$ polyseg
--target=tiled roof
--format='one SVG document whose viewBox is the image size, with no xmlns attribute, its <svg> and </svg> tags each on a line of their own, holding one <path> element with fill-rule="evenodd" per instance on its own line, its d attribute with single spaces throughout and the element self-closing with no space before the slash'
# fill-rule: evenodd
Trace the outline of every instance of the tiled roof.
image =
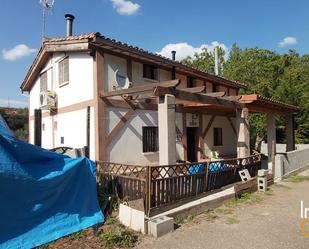
<svg viewBox="0 0 309 249">
<path fill-rule="evenodd" d="M 249 94 L 247 95 L 241 95 L 240 101 L 246 102 L 251 101 L 255 101 L 264 105 L 266 105 L 266 109 L 267 107 L 267 105 L 274 105 L 280 108 L 287 109 L 295 111 L 299 111 L 297 110 L 301 109 L 297 106 L 289 104 L 266 97 L 256 94 Z"/>
<path fill-rule="evenodd" d="M 100 33 L 96 32 L 92 32 L 94 33 L 80 34 L 80 35 L 64 37 L 52 38 L 45 37 L 43 42 L 46 43 L 55 42 L 70 41 L 74 41 L 88 39 L 92 39 L 96 37 L 100 36 Z"/>
<path fill-rule="evenodd" d="M 235 85 L 236 87 L 243 88 L 247 87 L 247 84 L 227 79 L 221 76 L 214 75 L 197 69 L 193 67 L 184 64 L 178 61 L 174 61 L 168 58 L 163 56 L 143 49 L 136 46 L 133 46 L 126 43 L 123 43 L 114 39 L 109 38 L 102 35 L 98 32 L 89 33 L 78 35 L 64 37 L 52 38 L 44 38 L 43 45 L 47 44 L 63 42 L 78 41 L 86 40 L 89 42 L 95 42 L 96 38 L 100 38 L 101 40 L 109 43 L 112 45 L 120 47 L 123 49 L 126 49 L 139 54 L 142 56 L 150 56 L 155 59 L 164 63 L 177 67 L 181 69 L 190 71 L 204 76 L 215 81 L 223 81 L 220 83 L 230 85 Z M 42 46 L 27 74 L 24 81 L 21 86 L 22 90 L 24 86 L 30 73 L 35 67 L 40 55 L 43 51 L 44 46 Z M 99 44 L 96 45 L 99 46 Z"/>
</svg>

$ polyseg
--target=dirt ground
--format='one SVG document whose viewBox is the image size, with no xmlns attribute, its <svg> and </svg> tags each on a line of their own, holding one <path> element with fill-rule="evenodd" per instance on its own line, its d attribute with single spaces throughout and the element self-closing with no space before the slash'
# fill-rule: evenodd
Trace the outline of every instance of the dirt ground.
<svg viewBox="0 0 309 249">
<path fill-rule="evenodd" d="M 273 185 L 267 193 L 257 193 L 250 195 L 247 200 L 239 204 L 231 203 L 213 211 L 206 210 L 204 214 L 199 215 L 195 217 L 192 215 L 188 217 L 186 222 L 180 224 L 180 227 L 173 232 L 157 239 L 148 236 L 144 236 L 136 248 L 156 248 L 160 249 L 171 248 L 175 248 L 179 249 L 184 248 L 201 248 L 205 249 L 212 248 L 254 248 L 279 249 L 309 248 L 309 236 L 305 236 L 301 234 L 300 229 L 301 217 L 300 219 L 301 208 L 300 203 L 302 199 L 305 207 L 309 207 L 309 181 L 295 182 L 285 182 L 279 185 Z M 309 169 L 304 173 L 309 175 Z"/>
</svg>

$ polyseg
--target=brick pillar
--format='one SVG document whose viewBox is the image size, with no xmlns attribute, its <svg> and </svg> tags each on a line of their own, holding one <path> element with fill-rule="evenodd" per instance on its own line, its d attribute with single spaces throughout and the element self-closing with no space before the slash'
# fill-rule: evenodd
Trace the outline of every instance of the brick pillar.
<svg viewBox="0 0 309 249">
<path fill-rule="evenodd" d="M 176 118 L 175 109 L 175 96 L 167 94 L 164 96 L 159 97 L 158 111 L 159 135 L 159 161 L 160 165 L 168 165 L 176 163 L 176 135 L 175 116 Z"/>
<path fill-rule="evenodd" d="M 294 150 L 295 150 L 295 142 L 294 125 L 294 118 L 292 114 L 287 114 L 285 117 L 285 123 L 286 141 L 286 152 L 288 152 Z"/>
<path fill-rule="evenodd" d="M 248 117 L 249 115 L 248 108 L 244 107 L 241 109 L 237 109 L 236 119 L 237 129 L 237 157 L 240 158 L 246 157 L 250 156 L 250 137 L 249 126 Z"/>
</svg>

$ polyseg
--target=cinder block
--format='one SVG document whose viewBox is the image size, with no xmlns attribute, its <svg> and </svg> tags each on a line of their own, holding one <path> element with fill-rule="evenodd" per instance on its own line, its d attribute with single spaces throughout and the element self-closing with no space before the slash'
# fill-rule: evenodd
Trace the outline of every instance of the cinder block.
<svg viewBox="0 0 309 249">
<path fill-rule="evenodd" d="M 174 229 L 174 219 L 166 216 L 163 216 L 149 221 L 148 224 L 148 234 L 150 234 L 157 238 L 166 234 L 173 231 Z"/>
<path fill-rule="evenodd" d="M 258 177 L 260 177 L 267 176 L 268 172 L 268 170 L 263 169 L 259 169 L 261 170 L 258 170 Z"/>
<path fill-rule="evenodd" d="M 267 177 L 257 177 L 258 185 L 258 191 L 265 192 L 266 192 L 267 188 Z"/>
<path fill-rule="evenodd" d="M 145 216 L 144 212 L 134 209 L 126 205 L 122 204 L 120 204 L 119 211 L 119 219 L 122 224 L 136 231 L 138 231 L 144 233 L 145 233 Z"/>
<path fill-rule="evenodd" d="M 239 174 L 241 178 L 242 182 L 245 182 L 251 179 L 251 177 L 249 171 L 246 169 L 242 170 L 241 171 L 240 169 Z"/>
</svg>

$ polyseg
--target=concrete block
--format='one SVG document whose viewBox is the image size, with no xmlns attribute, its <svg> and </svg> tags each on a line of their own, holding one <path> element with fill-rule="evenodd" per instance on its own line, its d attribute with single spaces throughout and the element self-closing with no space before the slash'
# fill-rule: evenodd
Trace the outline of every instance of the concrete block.
<svg viewBox="0 0 309 249">
<path fill-rule="evenodd" d="M 265 192 L 266 192 L 267 188 L 267 177 L 257 177 L 258 185 L 258 191 Z"/>
<path fill-rule="evenodd" d="M 245 182 L 251 179 L 251 177 L 249 171 L 246 169 L 242 170 L 241 171 L 240 169 L 239 174 L 241 178 L 242 182 Z"/>
<path fill-rule="evenodd" d="M 148 234 L 150 234 L 157 238 L 166 234 L 173 231 L 174 229 L 174 219 L 166 216 L 163 216 L 159 217 L 149 221 L 148 224 Z"/>
<path fill-rule="evenodd" d="M 119 221 L 124 225 L 131 228 L 132 229 L 140 232 L 145 233 L 145 213 L 141 211 L 134 209 L 126 205 L 122 204 L 120 204 L 119 209 Z"/>
<path fill-rule="evenodd" d="M 267 176 L 268 172 L 268 170 L 262 169 L 260 170 L 258 170 L 258 176 L 260 177 Z"/>
</svg>

